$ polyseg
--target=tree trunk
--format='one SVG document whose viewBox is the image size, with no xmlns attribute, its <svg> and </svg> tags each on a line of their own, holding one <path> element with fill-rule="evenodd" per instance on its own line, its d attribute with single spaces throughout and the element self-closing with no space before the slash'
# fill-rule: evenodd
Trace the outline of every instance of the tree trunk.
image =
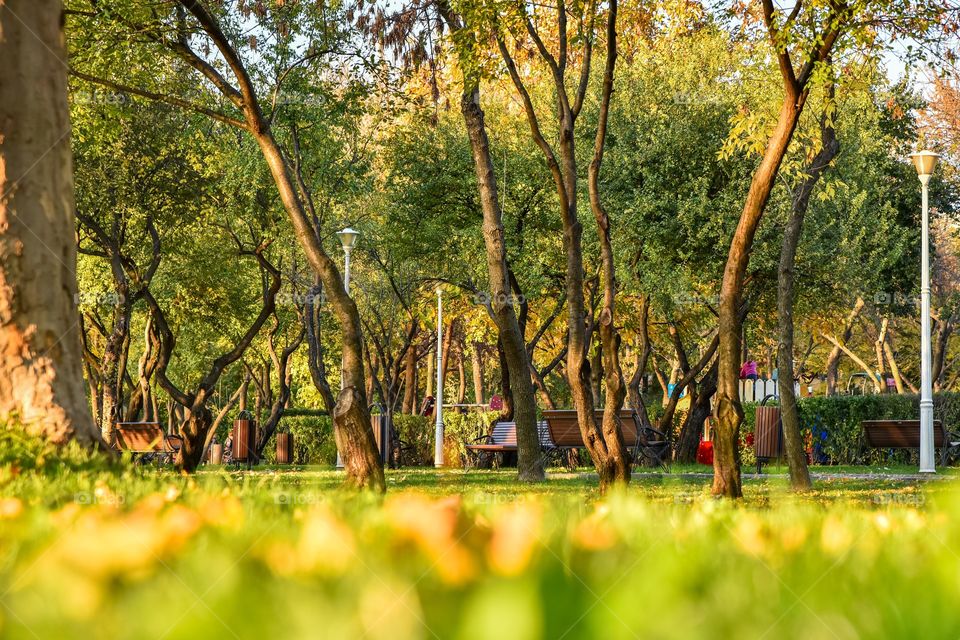
<svg viewBox="0 0 960 640">
<path fill-rule="evenodd" d="M 740 467 L 739 435 L 743 417 L 739 394 L 739 377 L 742 323 L 739 316 L 742 303 L 744 279 L 754 238 L 782 162 L 799 119 L 803 102 L 795 96 L 788 94 L 783 103 L 776 127 L 768 143 L 762 160 L 753 177 L 746 201 L 731 243 L 721 285 L 719 311 L 719 356 L 718 387 L 715 410 L 714 477 L 712 493 L 737 499 L 742 496 Z"/>
<path fill-rule="evenodd" d="M 484 404 L 485 400 L 483 373 L 483 366 L 481 350 L 481 346 L 479 342 L 474 342 L 471 351 L 472 374 L 474 390 L 474 399 L 476 404 Z"/>
<path fill-rule="evenodd" d="M 843 351 L 839 345 L 835 345 L 828 356 L 826 363 L 826 392 L 828 396 L 835 395 L 837 391 L 839 364 Z M 844 324 L 844 329 L 841 335 L 840 341 L 843 345 L 851 339 L 854 325 L 865 305 L 864 300 L 858 296 L 854 305 Z"/>
<path fill-rule="evenodd" d="M 401 412 L 408 415 L 416 412 L 417 408 L 417 357 L 415 344 L 411 341 L 404 358 L 404 393 Z M 416 336 L 419 330 L 416 321 L 414 320 L 413 336 Z"/>
<path fill-rule="evenodd" d="M 180 426 L 180 434 L 183 438 L 183 443 L 178 456 L 178 466 L 185 471 L 193 471 L 200 465 L 207 442 L 207 437 L 213 422 L 212 412 L 205 406 L 191 407 L 190 415 Z"/>
<path fill-rule="evenodd" d="M 905 385 L 909 388 L 912 393 L 918 393 L 918 391 L 902 374 L 900 370 L 894 349 L 893 350 L 892 339 L 888 333 L 887 339 L 885 340 L 883 345 L 884 353 L 891 369 L 891 373 L 894 379 L 898 394 L 902 394 L 906 393 Z"/>
<path fill-rule="evenodd" d="M 540 443 L 536 420 L 536 406 L 534 389 L 529 372 L 530 363 L 511 294 L 506 256 L 506 242 L 494 168 L 480 102 L 479 79 L 465 75 L 461 108 L 471 145 L 483 216 L 483 233 L 487 262 L 490 308 L 498 330 L 498 351 L 500 355 L 504 393 L 504 408 L 510 411 L 517 426 L 518 476 L 521 481 L 534 482 L 543 480 L 545 476 L 543 457 L 540 453 Z"/>
<path fill-rule="evenodd" d="M 102 395 L 99 427 L 102 439 L 109 446 L 113 446 L 114 436 L 114 425 L 122 416 L 122 399 L 121 394 L 124 370 L 122 352 L 128 337 L 132 310 L 129 300 L 129 291 L 124 278 L 115 284 L 115 293 L 119 296 L 114 309 L 112 330 L 106 341 L 101 364 Z"/>
<path fill-rule="evenodd" d="M 602 357 L 601 366 L 594 375 L 599 378 L 602 369 L 605 390 L 603 418 L 601 428 L 606 450 L 607 474 L 611 482 L 626 483 L 630 478 L 630 458 L 623 436 L 620 414 L 626 395 L 626 387 L 619 358 L 620 336 L 615 325 L 616 272 L 610 230 L 610 219 L 601 201 L 599 185 L 599 178 L 606 138 L 610 103 L 613 90 L 615 64 L 617 56 L 616 32 L 617 0 L 610 0 L 608 6 L 607 41 L 607 57 L 604 71 L 600 110 L 593 158 L 588 171 L 588 189 L 591 208 L 597 225 L 600 244 L 603 297 L 599 317 L 599 334 Z"/>
<path fill-rule="evenodd" d="M 711 415 L 711 401 L 716 392 L 717 386 L 718 361 L 715 360 L 708 372 L 700 382 L 689 386 L 691 397 L 691 406 L 681 427 L 679 436 L 675 447 L 674 460 L 681 463 L 692 463 L 696 461 L 697 452 L 703 431 L 705 420 Z"/>
<path fill-rule="evenodd" d="M 631 408 L 646 415 L 646 408 L 642 398 L 641 387 L 647 364 L 652 349 L 650 343 L 648 330 L 649 316 L 649 296 L 642 294 L 640 298 L 640 304 L 638 312 L 639 327 L 637 337 L 636 360 L 634 373 L 628 386 L 628 391 Z"/>
<path fill-rule="evenodd" d="M 425 396 L 434 396 L 434 390 L 433 388 L 436 375 L 435 370 L 435 357 L 431 357 L 428 350 L 427 357 L 426 384 L 425 389 Z"/>
<path fill-rule="evenodd" d="M 953 332 L 954 319 L 952 316 L 944 320 L 937 320 L 935 324 L 936 326 L 932 349 L 932 360 L 931 371 L 933 387 L 934 391 L 940 391 L 942 386 L 945 360 L 949 345 L 950 338 Z"/>
<path fill-rule="evenodd" d="M 778 272 L 778 311 L 779 331 L 778 358 L 778 381 L 785 448 L 792 488 L 796 491 L 805 491 L 812 487 L 800 426 L 797 402 L 794 390 L 794 329 L 793 310 L 794 278 L 797 247 L 802 233 L 802 225 L 814 187 L 839 151 L 839 146 L 831 120 L 832 114 L 825 113 L 821 121 L 821 149 L 806 168 L 806 173 L 793 198 L 792 207 L 785 230 Z M 827 90 L 827 109 L 832 106 L 833 91 L 832 84 Z"/>
<path fill-rule="evenodd" d="M 221 55 L 237 81 L 238 87 L 219 88 L 243 112 L 245 127 L 259 147 L 268 167 L 291 226 L 309 264 L 323 285 L 331 308 L 340 325 L 343 348 L 344 383 L 333 415 L 336 440 L 351 443 L 349 454 L 358 456 L 356 460 L 345 462 L 349 484 L 382 492 L 386 490 L 382 464 L 376 450 L 364 385 L 363 343 L 360 318 L 355 302 L 346 291 L 342 277 L 336 264 L 324 250 L 320 240 L 320 230 L 314 227 L 291 173 L 290 166 L 274 136 L 270 121 L 264 116 L 254 84 L 243 62 L 215 18 L 199 0 L 179 0 L 180 5 L 192 14 Z M 174 50 L 184 55 L 183 44 Z"/>
<path fill-rule="evenodd" d="M 467 385 L 465 365 L 464 358 L 465 360 L 465 346 L 461 343 L 458 350 L 457 357 L 457 370 L 458 380 L 457 403 L 460 404 L 464 404 L 466 397 L 466 389 Z"/>
<path fill-rule="evenodd" d="M 61 2 L 53 0 L 6 0 L 0 11 L 0 57 L 4 66 L 0 95 L 0 291 L 0 420 L 21 423 L 24 429 L 60 445 L 73 439 L 88 447 L 103 444 L 92 420 L 84 391 L 82 354 L 78 328 L 75 229 L 69 117 L 63 35 L 63 10 Z"/>
</svg>

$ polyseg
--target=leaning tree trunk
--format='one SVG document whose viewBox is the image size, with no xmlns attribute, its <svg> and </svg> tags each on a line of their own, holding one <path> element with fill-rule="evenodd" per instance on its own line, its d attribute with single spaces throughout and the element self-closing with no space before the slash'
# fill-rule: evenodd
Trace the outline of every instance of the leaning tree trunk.
<svg viewBox="0 0 960 640">
<path fill-rule="evenodd" d="M 800 427 L 796 395 L 794 391 L 794 373 L 793 362 L 794 340 L 793 304 L 794 286 L 794 272 L 797 249 L 802 232 L 802 225 L 813 189 L 840 149 L 829 114 L 824 114 L 821 123 L 821 135 L 822 147 L 806 170 L 806 175 L 799 186 L 793 200 L 791 212 L 785 229 L 778 273 L 778 315 L 780 339 L 778 346 L 778 383 L 780 394 L 781 413 L 787 460 L 792 488 L 798 491 L 809 490 L 812 486 Z M 827 91 L 828 105 L 832 103 L 833 91 L 831 86 Z"/>
<path fill-rule="evenodd" d="M 842 346 L 834 345 L 828 356 L 825 367 L 826 373 L 826 394 L 829 396 L 835 395 L 837 391 L 840 358 L 843 354 Z M 846 344 L 851 338 L 855 323 L 865 305 L 863 298 L 858 296 L 854 305 L 844 324 L 844 329 L 840 337 L 841 344 Z"/>
<path fill-rule="evenodd" d="M 0 420 L 20 422 L 27 431 L 61 444 L 73 439 L 90 447 L 102 443 L 91 417 L 84 390 L 80 339 L 78 329 L 75 230 L 72 169 L 69 135 L 70 130 L 63 34 L 63 8 L 59 0 L 6 0 L 0 4 L 0 75 L 0 285 Z"/>
<path fill-rule="evenodd" d="M 740 428 L 744 417 L 739 395 L 738 373 L 740 364 L 742 323 L 739 312 L 742 304 L 744 280 L 754 237 L 777 176 L 778 171 L 797 125 L 802 108 L 802 100 L 793 100 L 788 96 L 783 103 L 776 127 L 768 143 L 762 160 L 753 177 L 746 201 L 731 243 L 722 279 L 719 309 L 719 354 L 718 387 L 715 409 L 714 467 L 713 494 L 736 498 L 742 497 L 739 442 Z"/>
<path fill-rule="evenodd" d="M 508 391 L 513 420 L 517 425 L 518 474 L 521 481 L 542 481 L 545 476 L 543 458 L 540 454 L 540 442 L 537 428 L 535 392 L 529 371 L 530 363 L 514 306 L 509 282 L 504 231 L 494 168 L 485 127 L 477 79 L 471 80 L 465 75 L 461 107 L 471 144 L 483 216 L 483 234 L 486 251 L 491 311 L 499 332 L 498 343 L 502 366 L 507 370 L 504 379 L 504 391 Z"/>
</svg>

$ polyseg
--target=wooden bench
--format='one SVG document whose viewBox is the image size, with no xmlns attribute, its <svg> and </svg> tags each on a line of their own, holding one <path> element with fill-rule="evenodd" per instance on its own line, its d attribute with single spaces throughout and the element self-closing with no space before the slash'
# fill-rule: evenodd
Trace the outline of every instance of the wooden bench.
<svg viewBox="0 0 960 640">
<path fill-rule="evenodd" d="M 621 409 L 619 414 L 625 445 L 634 450 L 633 461 L 638 462 L 643 459 L 647 459 L 666 469 L 671 447 L 666 435 L 653 427 L 644 427 L 635 411 L 630 409 Z M 555 448 L 563 449 L 585 447 L 575 410 L 547 410 L 543 414 L 548 426 L 550 435 Z M 595 422 L 599 429 L 602 423 L 603 410 L 595 410 L 594 415 Z"/>
<path fill-rule="evenodd" d="M 867 446 L 873 448 L 920 449 L 920 420 L 864 420 L 862 425 Z M 946 439 L 946 433 L 940 420 L 934 420 L 934 444 L 936 448 L 942 447 Z"/>
<path fill-rule="evenodd" d="M 864 440 L 867 447 L 882 449 L 920 449 L 920 421 L 915 419 L 905 420 L 883 419 L 885 420 L 868 420 L 862 421 Z M 941 464 L 945 466 L 960 449 L 960 436 L 947 430 L 940 420 L 934 420 L 934 447 L 941 449 Z"/>
<path fill-rule="evenodd" d="M 121 452 L 128 452 L 137 456 L 139 461 L 146 461 L 151 458 L 155 458 L 158 463 L 162 461 L 170 461 L 182 446 L 182 438 L 178 435 L 166 435 L 159 423 L 147 422 L 120 422 L 115 424 L 115 433 L 114 448 Z"/>
<path fill-rule="evenodd" d="M 481 436 L 465 446 L 469 454 L 473 453 L 475 466 L 479 466 L 486 457 L 492 457 L 497 454 L 514 452 L 518 451 L 516 427 L 516 422 L 498 422 L 493 425 L 492 433 Z M 546 422 L 540 421 L 537 425 L 541 450 L 548 450 L 553 448 Z"/>
</svg>

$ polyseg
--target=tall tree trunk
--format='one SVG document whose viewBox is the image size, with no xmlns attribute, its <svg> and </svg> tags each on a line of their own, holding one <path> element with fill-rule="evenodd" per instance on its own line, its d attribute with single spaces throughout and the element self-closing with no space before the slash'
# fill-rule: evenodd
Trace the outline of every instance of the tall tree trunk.
<svg viewBox="0 0 960 640">
<path fill-rule="evenodd" d="M 610 220 L 600 198 L 599 179 L 606 139 L 610 102 L 612 96 L 617 49 L 616 36 L 617 0 L 608 0 L 607 53 L 603 79 L 600 110 L 593 158 L 588 170 L 588 190 L 591 207 L 598 229 L 601 253 L 603 298 L 599 316 L 599 333 L 602 356 L 601 366 L 605 385 L 604 410 L 601 429 L 607 454 L 606 459 L 606 476 L 614 482 L 626 483 L 630 478 L 630 457 L 625 444 L 619 415 L 626 396 L 626 387 L 619 357 L 620 337 L 615 325 L 616 272 L 610 230 Z M 602 371 L 598 370 L 594 376 L 599 377 Z"/>
<path fill-rule="evenodd" d="M 218 88 L 225 97 L 243 112 L 244 120 L 240 126 L 250 134 L 258 146 L 270 172 L 291 226 L 309 264 L 322 283 L 331 308 L 340 326 L 343 351 L 344 384 L 333 411 L 335 440 L 345 463 L 348 483 L 382 492 L 386 489 L 382 463 L 376 449 L 365 391 L 362 330 L 357 306 L 346 290 L 338 267 L 322 247 L 319 229 L 314 227 L 286 158 L 273 133 L 270 120 L 264 115 L 255 86 L 242 60 L 215 18 L 200 0 L 178 0 L 180 4 L 194 17 L 235 78 L 237 87 L 229 86 L 217 72 Z M 190 48 L 178 41 L 170 48 L 190 63 L 206 64 Z"/>
<path fill-rule="evenodd" d="M 425 396 L 434 396 L 434 382 L 436 377 L 435 368 L 435 357 L 431 357 L 428 350 L 427 357 L 426 381 L 425 386 Z"/>
<path fill-rule="evenodd" d="M 73 439 L 88 447 L 103 443 L 91 417 L 84 390 L 82 354 L 78 326 L 74 205 L 65 56 L 62 27 L 64 20 L 62 3 L 56 0 L 6 0 L 0 8 L 0 59 L 3 65 L 0 91 L 0 295 L 0 419 L 19 422 L 27 431 L 61 444 Z"/>
<path fill-rule="evenodd" d="M 130 300 L 130 293 L 122 267 L 116 265 L 120 270 L 120 276 L 115 282 L 115 292 L 118 296 L 114 308 L 112 330 L 106 341 L 101 364 L 102 396 L 99 428 L 103 441 L 112 447 L 114 440 L 114 425 L 122 416 L 122 391 L 124 367 L 123 349 L 128 337 L 132 311 Z"/>
<path fill-rule="evenodd" d="M 474 342 L 472 346 L 471 353 L 472 374 L 474 390 L 474 399 L 476 404 L 484 404 L 485 400 L 483 373 L 483 363 L 480 343 Z"/>
<path fill-rule="evenodd" d="M 465 404 L 467 383 L 466 376 L 465 364 L 464 360 L 465 356 L 464 349 L 461 347 L 458 352 L 457 357 L 458 388 L 457 395 L 457 404 Z"/>
<path fill-rule="evenodd" d="M 490 306 L 490 310 L 498 330 L 498 349 L 503 370 L 504 408 L 509 410 L 517 427 L 518 461 L 518 474 L 521 481 L 535 482 L 543 480 L 545 475 L 536 420 L 536 404 L 533 384 L 529 372 L 530 363 L 511 294 L 506 254 L 506 242 L 494 168 L 484 121 L 484 114 L 480 104 L 479 77 L 464 75 L 464 90 L 461 102 L 461 108 L 471 145 L 483 216 L 483 237 L 486 251 Z"/>
<path fill-rule="evenodd" d="M 649 324 L 649 296 L 641 294 L 638 314 L 639 327 L 637 335 L 636 360 L 634 373 L 628 386 L 628 392 L 631 408 L 646 415 L 646 408 L 642 398 L 641 387 L 652 348 L 650 344 L 648 328 Z"/>
<path fill-rule="evenodd" d="M 404 414 L 412 414 L 416 412 L 417 406 L 417 359 L 416 346 L 412 340 L 404 357 L 404 393 L 401 411 Z M 415 319 L 414 322 L 413 332 L 414 338 L 418 334 L 419 328 Z"/>
<path fill-rule="evenodd" d="M 793 199 L 791 212 L 785 229 L 778 273 L 778 314 L 779 328 L 778 361 L 778 383 L 780 395 L 781 414 L 787 459 L 792 489 L 799 491 L 809 490 L 812 486 L 800 427 L 797 400 L 794 390 L 794 330 L 793 309 L 794 279 L 797 247 L 802 233 L 802 225 L 814 187 L 839 151 L 839 146 L 832 123 L 833 89 L 832 84 L 827 90 L 827 101 L 821 121 L 821 149 L 806 168 L 806 174 L 798 187 Z"/>
<path fill-rule="evenodd" d="M 742 497 L 740 467 L 739 435 L 743 417 L 739 394 L 739 371 L 741 351 L 741 335 L 742 323 L 738 314 L 742 304 L 744 279 L 754 237 L 784 157 L 799 119 L 803 103 L 799 96 L 788 93 L 783 102 L 775 130 L 770 138 L 762 160 L 754 174 L 744 207 L 731 243 L 722 279 L 719 309 L 719 356 L 718 387 L 715 409 L 714 467 L 713 494 L 736 498 Z"/>
<path fill-rule="evenodd" d="M 603 361 L 602 363 L 603 353 L 600 336 L 595 333 L 595 339 L 591 341 L 591 346 L 590 351 L 592 379 L 590 388 L 594 406 L 599 407 L 603 406 Z"/>
<path fill-rule="evenodd" d="M 828 356 L 825 367 L 826 373 L 826 394 L 829 396 L 835 395 L 837 391 L 840 359 L 843 354 L 842 348 L 838 345 L 834 345 Z M 841 344 L 845 344 L 851 339 L 854 325 L 865 305 L 863 298 L 858 296 L 852 309 L 845 321 L 843 331 L 840 338 Z"/>
<path fill-rule="evenodd" d="M 949 345 L 949 341 L 954 329 L 954 319 L 951 314 L 951 317 L 944 319 L 940 319 L 935 322 L 935 337 L 933 341 L 931 370 L 934 391 L 940 391 L 942 387 L 945 360 Z"/>
</svg>

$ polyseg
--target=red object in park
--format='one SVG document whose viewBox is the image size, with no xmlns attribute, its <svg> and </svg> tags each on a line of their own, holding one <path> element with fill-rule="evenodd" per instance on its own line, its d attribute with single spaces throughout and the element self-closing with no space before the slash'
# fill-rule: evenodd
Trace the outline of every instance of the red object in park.
<svg viewBox="0 0 960 640">
<path fill-rule="evenodd" d="M 496 394 L 491 397 L 489 404 L 489 408 L 492 410 L 496 410 L 498 411 L 503 409 L 503 400 L 501 396 Z"/>
<path fill-rule="evenodd" d="M 699 445 L 696 458 L 699 464 L 713 466 L 713 446 L 711 441 L 701 441 Z"/>
</svg>

